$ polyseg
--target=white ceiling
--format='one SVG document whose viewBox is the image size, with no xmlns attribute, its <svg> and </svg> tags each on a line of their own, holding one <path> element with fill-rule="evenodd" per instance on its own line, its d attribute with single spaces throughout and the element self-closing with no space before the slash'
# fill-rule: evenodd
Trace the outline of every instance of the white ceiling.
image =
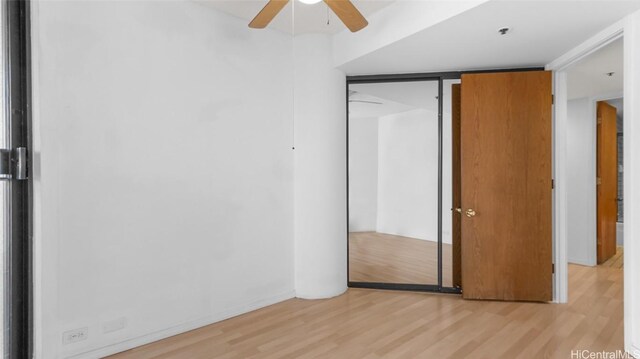
<svg viewBox="0 0 640 359">
<path fill-rule="evenodd" d="M 373 52 L 341 66 L 350 75 L 362 74 L 401 73 L 435 71 L 523 67 L 545 65 L 600 31 L 640 7 L 640 1 L 586 1 L 582 0 L 534 1 L 519 0 L 499 1 L 493 0 Z M 509 34 L 501 37 L 498 33 L 498 29 L 506 26 L 512 29 Z"/>
<path fill-rule="evenodd" d="M 568 69 L 568 98 L 572 99 L 622 93 L 623 89 L 623 40 L 619 39 L 594 53 Z M 605 74 L 611 72 L 615 73 L 610 77 Z"/>
<path fill-rule="evenodd" d="M 279 30 L 288 33 L 300 34 L 311 33 L 336 33 L 345 29 L 345 27 L 342 23 L 328 8 L 324 2 L 317 3 L 312 5 L 304 4 L 296 0 L 291 0 L 286 6 L 269 25 L 269 28 Z M 198 2 L 240 18 L 246 20 L 247 24 L 255 17 L 268 1 L 266 0 L 195 0 Z M 351 0 L 354 4 L 365 17 L 369 16 L 392 3 L 396 0 Z M 292 19 L 295 19 L 295 24 L 292 23 Z"/>
<path fill-rule="evenodd" d="M 340 66 L 349 75 L 364 74 L 402 73 L 543 66 L 624 16 L 640 8 L 640 0 L 557 0 L 553 1 L 511 0 L 491 0 L 451 18 Z M 324 32 L 335 33 L 346 29 L 330 10 L 330 23 L 327 27 L 327 6 L 322 2 L 312 5 L 303 4 L 296 0 L 292 0 L 273 21 L 270 28 L 292 33 L 292 15 L 295 11 L 295 34 Z M 268 0 L 195 0 L 206 5 L 249 21 L 259 12 Z M 384 15 L 386 7 L 395 2 L 391 0 L 352 0 L 365 16 L 378 12 L 377 17 Z M 500 36 L 497 30 L 502 27 L 510 27 L 511 31 L 506 36 Z M 612 70 L 621 75 L 621 70 Z M 421 0 L 437 2 L 441 0 Z"/>
</svg>

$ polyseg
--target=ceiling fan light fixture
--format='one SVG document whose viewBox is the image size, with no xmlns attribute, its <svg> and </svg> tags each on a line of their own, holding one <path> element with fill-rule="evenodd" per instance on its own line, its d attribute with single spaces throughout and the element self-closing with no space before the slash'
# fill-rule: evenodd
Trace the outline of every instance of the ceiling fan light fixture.
<svg viewBox="0 0 640 359">
<path fill-rule="evenodd" d="M 313 4 L 324 1 L 327 5 L 345 25 L 351 32 L 356 32 L 362 29 L 368 25 L 368 21 L 364 17 L 352 3 L 350 0 L 299 0 L 306 4 Z M 266 27 L 291 0 L 270 0 L 249 24 L 249 28 L 261 29 Z"/>
</svg>

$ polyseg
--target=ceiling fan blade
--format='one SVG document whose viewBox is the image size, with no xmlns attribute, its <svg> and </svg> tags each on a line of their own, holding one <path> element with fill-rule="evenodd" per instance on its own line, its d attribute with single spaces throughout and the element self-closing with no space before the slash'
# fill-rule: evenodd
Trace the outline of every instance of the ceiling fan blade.
<svg viewBox="0 0 640 359">
<path fill-rule="evenodd" d="M 290 0 L 270 0 L 254 19 L 250 22 L 249 27 L 254 28 L 265 28 L 275 17 L 287 4 Z"/>
<path fill-rule="evenodd" d="M 331 9 L 341 20 L 351 32 L 356 32 L 362 29 L 368 25 L 368 21 L 364 17 L 352 3 L 351 1 L 347 0 L 323 0 Z"/>
</svg>

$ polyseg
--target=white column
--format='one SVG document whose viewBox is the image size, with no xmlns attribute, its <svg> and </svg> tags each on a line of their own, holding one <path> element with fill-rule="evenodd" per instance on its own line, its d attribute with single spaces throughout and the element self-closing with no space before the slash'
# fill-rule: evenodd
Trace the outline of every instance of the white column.
<svg viewBox="0 0 640 359">
<path fill-rule="evenodd" d="M 295 285 L 297 297 L 311 299 L 334 297 L 343 293 L 347 287 L 346 151 L 346 123 L 345 74 L 333 68 L 332 61 L 331 40 L 328 35 L 298 35 L 294 40 L 295 83 L 294 96 L 295 140 L 294 162 L 295 174 L 294 218 L 295 248 Z"/>
</svg>

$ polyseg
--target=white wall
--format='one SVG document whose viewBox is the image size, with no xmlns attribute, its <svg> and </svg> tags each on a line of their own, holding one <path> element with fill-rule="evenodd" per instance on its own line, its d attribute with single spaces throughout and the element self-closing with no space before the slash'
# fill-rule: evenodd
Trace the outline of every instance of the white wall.
<svg viewBox="0 0 640 359">
<path fill-rule="evenodd" d="M 637 241 L 640 236 L 640 192 L 637 185 L 640 181 L 640 66 L 640 10 L 624 18 L 624 49 L 625 53 L 624 66 L 625 79 L 624 84 L 624 114 L 625 118 L 624 125 L 625 140 L 624 144 L 625 166 L 624 170 L 625 198 L 624 204 L 625 224 L 624 234 L 625 240 L 624 262 L 625 266 L 624 300 L 625 306 L 625 349 L 633 353 L 636 357 L 640 356 L 640 246 Z"/>
<path fill-rule="evenodd" d="M 33 3 L 35 197 L 36 285 L 36 353 L 39 358 L 60 358 L 83 353 L 86 358 L 94 358 L 235 315 L 294 296 L 293 221 L 292 88 L 291 37 L 269 31 L 248 31 L 246 22 L 190 2 L 46 1 Z M 62 332 L 88 326 L 88 340 L 62 346 Z M 106 335 L 101 330 L 105 321 L 126 317 L 127 328 Z M 346 260 L 343 252 L 334 254 Z"/>
<path fill-rule="evenodd" d="M 436 112 L 419 109 L 379 118 L 379 127 L 378 200 L 378 232 L 434 241 L 437 240 L 438 182 L 438 117 Z"/>
<path fill-rule="evenodd" d="M 350 118 L 349 123 L 349 155 L 352 160 L 349 163 L 349 232 L 377 231 L 377 215 L 378 205 L 377 201 L 378 183 L 378 117 L 370 118 Z"/>
<path fill-rule="evenodd" d="M 295 226 L 296 296 L 303 298 L 324 298 L 338 295 L 347 290 L 347 255 L 346 168 L 346 108 L 345 103 L 346 83 L 345 74 L 333 68 L 331 38 L 327 35 L 302 35 L 295 38 L 295 206 Z"/>
<path fill-rule="evenodd" d="M 596 169 L 596 132 L 595 115 L 593 111 L 593 102 L 589 97 L 567 101 L 567 181 L 567 205 L 570 209 L 567 214 L 568 262 L 591 266 L 596 265 L 595 249 L 596 243 L 596 185 L 595 181 Z"/>
</svg>

